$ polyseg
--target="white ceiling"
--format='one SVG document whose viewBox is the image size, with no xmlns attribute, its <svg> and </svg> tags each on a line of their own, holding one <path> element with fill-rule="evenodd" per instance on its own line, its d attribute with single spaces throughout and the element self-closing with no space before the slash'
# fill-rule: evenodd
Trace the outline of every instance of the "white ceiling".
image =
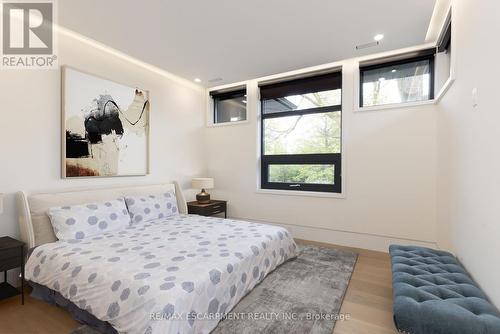
<svg viewBox="0 0 500 334">
<path fill-rule="evenodd" d="M 201 78 L 204 86 L 212 86 L 207 80 L 219 77 L 224 79 L 214 85 L 230 83 L 353 57 L 415 45 L 423 44 L 436 0 L 206 0 L 65 0 L 58 2 L 60 25 L 126 53 L 133 57 L 188 79 Z M 376 33 L 383 33 L 386 37 L 379 46 L 361 51 L 355 49 L 356 45 L 372 42 Z"/>
</svg>

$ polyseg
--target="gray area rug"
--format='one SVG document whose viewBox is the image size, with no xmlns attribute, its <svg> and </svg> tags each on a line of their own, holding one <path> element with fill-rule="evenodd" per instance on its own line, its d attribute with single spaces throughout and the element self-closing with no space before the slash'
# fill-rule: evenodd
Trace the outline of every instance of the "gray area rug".
<svg viewBox="0 0 500 334">
<path fill-rule="evenodd" d="M 306 245 L 299 245 L 300 253 L 298 257 L 283 264 L 270 274 L 245 297 L 234 308 L 212 333 L 217 334 L 234 334 L 267 333 L 278 334 L 285 333 L 310 334 L 331 334 L 338 318 L 341 304 L 357 259 L 357 254 L 349 252 L 326 248 Z M 82 326 L 70 334 L 100 334 L 87 326 Z"/>
</svg>

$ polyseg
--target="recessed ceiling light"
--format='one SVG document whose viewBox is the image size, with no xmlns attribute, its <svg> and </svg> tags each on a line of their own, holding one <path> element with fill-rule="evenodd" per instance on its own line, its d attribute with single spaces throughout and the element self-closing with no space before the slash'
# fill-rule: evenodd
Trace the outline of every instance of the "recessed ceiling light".
<svg viewBox="0 0 500 334">
<path fill-rule="evenodd" d="M 397 72 L 397 71 L 398 70 L 394 69 L 390 72 L 394 73 Z"/>
<path fill-rule="evenodd" d="M 195 78 L 194 81 L 198 83 L 201 83 L 201 79 L 197 78 Z"/>
<path fill-rule="evenodd" d="M 384 35 L 382 34 L 378 34 L 374 36 L 374 40 L 377 41 L 382 41 L 380 40 L 384 39 Z"/>
</svg>

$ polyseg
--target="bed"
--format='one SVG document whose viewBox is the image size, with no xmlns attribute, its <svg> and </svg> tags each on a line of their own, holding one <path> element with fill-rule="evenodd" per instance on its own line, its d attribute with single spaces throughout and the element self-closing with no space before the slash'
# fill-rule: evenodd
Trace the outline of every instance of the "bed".
<svg viewBox="0 0 500 334">
<path fill-rule="evenodd" d="M 20 227 L 22 240 L 26 243 L 31 251 L 26 266 L 26 278 L 35 288 L 35 294 L 45 291 L 44 299 L 57 296 L 82 313 L 88 315 L 99 322 L 99 328 L 124 333 L 208 333 L 214 329 L 223 316 L 229 311 L 268 274 L 285 261 L 297 255 L 297 247 L 288 231 L 280 227 L 236 220 L 188 215 L 184 198 L 177 183 L 160 185 L 33 195 L 19 194 Z M 122 229 L 84 238 L 60 241 L 55 236 L 47 214 L 48 209 L 55 206 L 66 206 L 103 201 L 132 194 L 147 194 L 153 191 L 171 191 L 175 193 L 179 214 L 128 226 Z M 86 317 L 79 316 L 79 320 L 85 322 Z"/>
</svg>

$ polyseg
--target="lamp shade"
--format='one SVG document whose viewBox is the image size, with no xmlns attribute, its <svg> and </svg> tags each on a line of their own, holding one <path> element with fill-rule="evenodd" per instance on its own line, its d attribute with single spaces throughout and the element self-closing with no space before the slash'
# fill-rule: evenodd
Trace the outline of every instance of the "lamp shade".
<svg viewBox="0 0 500 334">
<path fill-rule="evenodd" d="M 192 188 L 197 189 L 210 189 L 214 188 L 214 179 L 212 178 L 193 178 L 192 181 Z"/>
</svg>

